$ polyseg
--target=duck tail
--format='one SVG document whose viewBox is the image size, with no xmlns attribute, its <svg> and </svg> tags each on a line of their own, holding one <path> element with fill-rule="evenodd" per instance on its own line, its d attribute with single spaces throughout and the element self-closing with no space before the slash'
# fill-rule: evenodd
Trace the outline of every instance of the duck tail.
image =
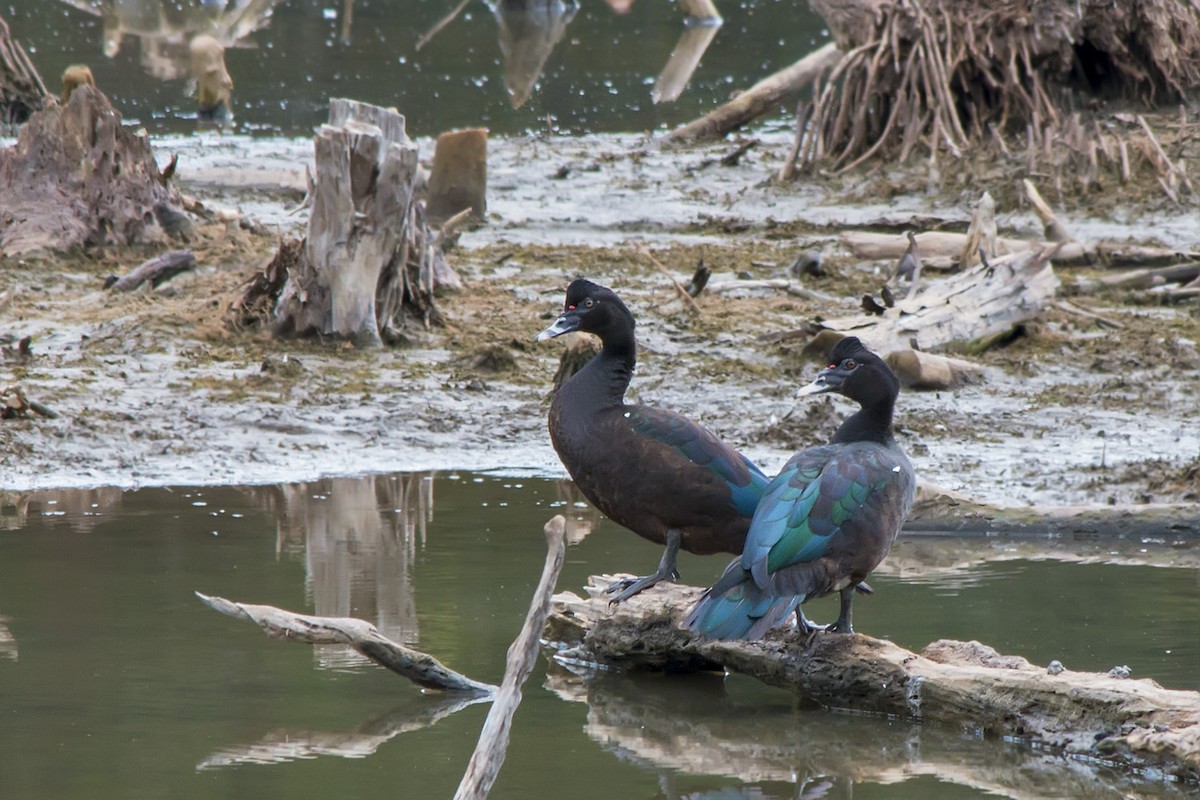
<svg viewBox="0 0 1200 800">
<path fill-rule="evenodd" d="M 685 628 L 717 640 L 746 639 L 760 639 L 771 629 L 784 622 L 805 599 L 805 594 L 775 595 L 757 585 L 749 571 L 743 569 L 739 557 L 731 563 L 716 584 L 707 591 L 689 614 L 684 623 Z"/>
</svg>

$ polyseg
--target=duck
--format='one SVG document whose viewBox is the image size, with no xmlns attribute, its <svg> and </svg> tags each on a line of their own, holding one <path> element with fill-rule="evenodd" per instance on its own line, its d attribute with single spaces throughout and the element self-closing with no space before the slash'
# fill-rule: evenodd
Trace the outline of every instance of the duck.
<svg viewBox="0 0 1200 800">
<path fill-rule="evenodd" d="M 566 470 L 587 500 L 615 523 L 666 549 L 655 572 L 618 581 L 608 588 L 612 603 L 620 603 L 660 582 L 678 580 L 677 557 L 680 549 L 699 555 L 742 552 L 752 516 L 770 479 L 761 469 L 706 428 L 669 409 L 625 403 L 625 394 L 635 371 L 637 356 L 634 315 L 615 292 L 581 277 L 568 285 L 562 312 L 555 322 L 536 336 L 540 342 L 576 331 L 592 333 L 600 339 L 601 351 L 557 389 L 549 409 L 548 426 L 551 442 Z"/>
<path fill-rule="evenodd" d="M 842 423 L 828 443 L 795 453 L 767 487 L 751 521 L 743 552 L 702 596 L 683 623 L 685 628 L 713 639 L 758 639 L 788 620 L 794 610 L 800 633 L 807 637 L 821 630 L 853 634 L 852 605 L 855 590 L 869 594 L 866 578 L 886 557 L 913 504 L 916 481 L 911 463 L 895 439 L 892 423 L 900 382 L 886 363 L 854 336 L 842 338 L 832 347 L 827 364 L 814 380 L 799 390 L 800 397 L 835 392 L 857 402 L 861 408 Z M 829 627 L 809 623 L 800 606 L 805 602 L 837 592 L 840 596 L 840 617 Z"/>
</svg>

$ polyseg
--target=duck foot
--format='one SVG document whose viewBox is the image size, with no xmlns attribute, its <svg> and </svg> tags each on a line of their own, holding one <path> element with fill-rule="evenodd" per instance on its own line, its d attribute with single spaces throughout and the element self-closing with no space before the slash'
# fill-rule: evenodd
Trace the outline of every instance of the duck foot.
<svg viewBox="0 0 1200 800">
<path fill-rule="evenodd" d="M 677 572 L 662 574 L 656 572 L 652 574 L 636 578 L 627 578 L 616 581 L 607 588 L 606 593 L 610 594 L 619 593 L 608 601 L 610 605 L 615 605 L 662 581 L 675 582 L 679 576 Z"/>
<path fill-rule="evenodd" d="M 610 605 L 615 605 L 662 581 L 675 582 L 679 577 L 677 566 L 677 557 L 681 544 L 681 533 L 671 528 L 667 533 L 666 549 L 661 559 L 657 569 L 653 574 L 636 578 L 619 580 L 610 585 L 606 591 L 610 594 L 620 592 L 609 601 Z"/>
</svg>

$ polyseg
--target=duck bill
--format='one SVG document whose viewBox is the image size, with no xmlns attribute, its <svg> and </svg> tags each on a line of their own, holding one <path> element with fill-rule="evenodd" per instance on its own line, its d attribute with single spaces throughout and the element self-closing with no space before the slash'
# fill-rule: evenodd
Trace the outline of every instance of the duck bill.
<svg viewBox="0 0 1200 800">
<path fill-rule="evenodd" d="M 834 374 L 829 370 L 824 370 L 810 383 L 800 388 L 797 393 L 796 397 L 802 397 L 835 391 L 840 386 L 841 382 L 840 377 Z"/>
<path fill-rule="evenodd" d="M 579 322 L 578 317 L 572 314 L 563 314 L 551 325 L 539 333 L 536 337 L 536 341 L 541 342 L 577 330 Z"/>
</svg>

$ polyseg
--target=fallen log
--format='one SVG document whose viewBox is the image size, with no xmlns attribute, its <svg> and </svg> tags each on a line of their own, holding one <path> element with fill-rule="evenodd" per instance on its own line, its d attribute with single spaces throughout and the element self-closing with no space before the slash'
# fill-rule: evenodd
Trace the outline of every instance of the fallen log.
<svg viewBox="0 0 1200 800">
<path fill-rule="evenodd" d="M 812 328 L 860 337 L 872 349 L 887 352 L 906 348 L 934 350 L 951 345 L 962 346 L 967 352 L 980 352 L 1010 333 L 1019 325 L 1039 317 L 1044 307 L 1053 300 L 1059 283 L 1050 262 L 1053 247 L 1035 252 L 1024 252 L 1001 257 L 930 284 L 914 297 L 898 300 L 894 307 L 885 309 L 881 315 L 863 315 L 815 321 Z"/>
<path fill-rule="evenodd" d="M 1183 251 L 1164 247 L 1100 241 L 1090 242 L 1069 241 L 1060 243 L 1033 241 L 1001 237 L 996 239 L 996 252 L 1000 254 L 1040 250 L 1057 244 L 1054 260 L 1058 266 L 1084 266 L 1133 267 L 1177 264 L 1182 261 L 1200 259 L 1200 251 Z M 868 260 L 888 260 L 900 258 L 909 245 L 905 235 L 852 230 L 839 234 L 839 243 L 857 258 Z M 937 269 L 955 269 L 967 238 L 966 234 L 937 231 L 928 231 L 916 235 L 926 267 Z"/>
<path fill-rule="evenodd" d="M 766 78 L 706 115 L 666 134 L 661 141 L 673 144 L 693 143 L 718 139 L 752 121 L 773 108 L 787 97 L 814 82 L 823 71 L 837 65 L 843 54 L 834 43 L 828 43 L 785 69 Z"/>
<path fill-rule="evenodd" d="M 187 250 L 168 252 L 147 261 L 121 277 L 111 276 L 104 287 L 115 292 L 131 292 L 148 281 L 155 287 L 183 272 L 195 269 L 196 261 L 194 254 Z"/>
<path fill-rule="evenodd" d="M 1200 275 L 1200 260 L 1158 269 L 1143 269 L 1112 275 L 1107 275 L 1095 280 L 1079 279 L 1072 290 L 1077 293 L 1090 293 L 1107 289 L 1146 289 L 1171 283 L 1182 283 L 1193 280 Z"/>
<path fill-rule="evenodd" d="M 663 583 L 612 608 L 604 592 L 614 576 L 592 576 L 584 599 L 568 591 L 556 595 L 545 635 L 559 661 L 661 671 L 733 670 L 794 693 L 827 707 L 958 726 L 987 735 L 1019 739 L 1069 756 L 1156 770 L 1182 781 L 1200 784 L 1200 692 L 1164 689 L 1154 682 L 1034 666 L 1020 656 L 1005 656 L 978 642 L 936 641 L 917 654 L 886 641 L 863 635 L 816 635 L 808 644 L 793 634 L 777 631 L 760 642 L 714 642 L 678 627 L 703 589 Z"/>
</svg>

